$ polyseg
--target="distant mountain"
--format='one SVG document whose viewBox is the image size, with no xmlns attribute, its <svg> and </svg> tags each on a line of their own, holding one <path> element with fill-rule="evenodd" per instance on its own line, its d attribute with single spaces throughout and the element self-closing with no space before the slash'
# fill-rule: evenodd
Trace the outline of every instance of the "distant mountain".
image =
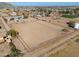
<svg viewBox="0 0 79 59">
<path fill-rule="evenodd" d="M 0 8 L 4 8 L 15 7 L 11 4 L 6 2 L 0 2 Z"/>
</svg>

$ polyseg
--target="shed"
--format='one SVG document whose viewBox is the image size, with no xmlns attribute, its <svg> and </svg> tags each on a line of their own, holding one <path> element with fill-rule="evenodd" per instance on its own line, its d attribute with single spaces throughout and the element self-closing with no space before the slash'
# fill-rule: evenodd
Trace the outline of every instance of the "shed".
<svg viewBox="0 0 79 59">
<path fill-rule="evenodd" d="M 77 29 L 79 29 L 79 23 L 75 23 L 75 24 L 74 28 Z"/>
</svg>

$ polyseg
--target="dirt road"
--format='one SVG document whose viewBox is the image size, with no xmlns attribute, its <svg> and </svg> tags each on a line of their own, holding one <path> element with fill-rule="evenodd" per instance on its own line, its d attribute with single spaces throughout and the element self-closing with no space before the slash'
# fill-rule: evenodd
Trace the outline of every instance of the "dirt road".
<svg viewBox="0 0 79 59">
<path fill-rule="evenodd" d="M 0 18 L 2 22 L 5 27 L 6 31 L 9 31 L 10 29 L 10 28 L 1 16 Z"/>
<path fill-rule="evenodd" d="M 1 16 L 0 18 L 7 32 L 8 31 L 11 29 L 8 25 Z M 28 48 L 24 43 L 23 39 L 18 35 L 17 38 L 21 43 L 26 50 L 28 51 Z"/>
<path fill-rule="evenodd" d="M 30 53 L 33 53 L 30 55 L 35 56 L 47 56 L 46 53 L 47 53 L 53 50 L 53 51 L 61 46 L 71 40 L 72 40 L 72 38 L 78 35 L 79 35 L 79 31 L 77 31 L 73 33 L 64 37 L 58 39 L 63 39 L 61 41 L 55 44 L 54 45 L 51 41 L 51 43 L 49 42 L 50 45 L 46 48 L 38 49 Z M 47 43 L 47 45 L 48 45 L 48 44 Z"/>
</svg>

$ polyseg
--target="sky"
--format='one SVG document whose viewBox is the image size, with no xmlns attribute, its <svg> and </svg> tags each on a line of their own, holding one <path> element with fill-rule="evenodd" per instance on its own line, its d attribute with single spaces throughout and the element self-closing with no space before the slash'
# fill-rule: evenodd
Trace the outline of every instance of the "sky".
<svg viewBox="0 0 79 59">
<path fill-rule="evenodd" d="M 18 6 L 79 6 L 79 2 L 9 2 L 12 4 Z"/>
</svg>

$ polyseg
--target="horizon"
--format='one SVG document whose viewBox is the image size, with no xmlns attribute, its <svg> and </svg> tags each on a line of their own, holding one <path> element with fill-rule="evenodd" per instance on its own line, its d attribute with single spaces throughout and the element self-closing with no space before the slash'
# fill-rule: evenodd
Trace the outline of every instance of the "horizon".
<svg viewBox="0 0 79 59">
<path fill-rule="evenodd" d="M 79 2 L 8 2 L 11 4 L 17 6 L 79 6 Z"/>
</svg>

